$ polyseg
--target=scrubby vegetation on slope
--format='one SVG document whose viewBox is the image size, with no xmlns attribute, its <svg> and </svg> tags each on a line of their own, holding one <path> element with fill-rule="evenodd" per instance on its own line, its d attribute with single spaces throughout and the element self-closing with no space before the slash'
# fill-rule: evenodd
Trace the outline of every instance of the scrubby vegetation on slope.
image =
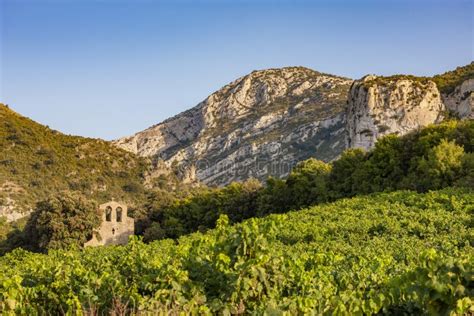
<svg viewBox="0 0 474 316">
<path fill-rule="evenodd" d="M 424 85 L 430 80 L 435 82 L 440 92 L 444 94 L 449 94 L 454 91 L 456 87 L 463 83 L 466 80 L 470 79 L 474 79 L 474 61 L 466 66 L 458 67 L 454 70 L 438 75 L 431 77 L 426 77 L 400 74 L 388 76 L 378 76 L 371 80 L 364 82 L 364 87 L 369 87 L 375 84 L 380 85 L 387 85 L 392 84 L 399 80 L 409 80 L 420 86 Z"/>
<path fill-rule="evenodd" d="M 135 239 L 126 246 L 63 251 L 51 251 L 47 254 L 34 254 L 19 249 L 0 258 L 0 311 L 20 313 L 72 314 L 84 312 L 94 314 L 145 312 L 179 314 L 273 314 L 280 315 L 284 312 L 291 314 L 357 315 L 368 314 L 461 314 L 473 311 L 471 299 L 474 295 L 473 274 L 474 237 L 472 229 L 473 192 L 449 189 L 422 194 L 404 191 L 346 199 L 301 211 L 249 220 L 234 226 L 228 226 L 226 217 L 220 218 L 216 229 L 204 234 L 199 233 L 180 238 L 177 244 L 169 239 L 147 245 Z"/>
<path fill-rule="evenodd" d="M 174 238 L 193 232 L 213 228 L 219 215 L 227 214 L 232 222 L 239 222 L 247 218 L 275 213 L 281 213 L 346 197 L 377 192 L 407 189 L 423 192 L 450 186 L 474 187 L 474 121 L 449 121 L 438 125 L 434 125 L 402 137 L 391 135 L 379 140 L 373 150 L 366 152 L 359 150 L 348 150 L 339 159 L 330 164 L 313 159 L 302 162 L 296 166 L 286 180 L 269 179 L 265 187 L 260 186 L 254 181 L 235 183 L 223 188 L 207 189 L 201 190 L 185 198 L 165 203 L 156 203 L 156 196 L 149 196 L 147 204 L 148 221 L 144 227 L 146 241 L 164 238 Z"/>
<path fill-rule="evenodd" d="M 143 190 L 143 176 L 148 164 L 143 160 L 102 140 L 65 135 L 37 123 L 14 112 L 4 105 L 0 103 L 0 205 L 8 203 L 9 198 L 16 201 L 16 209 L 26 211 L 34 207 L 35 203 L 61 191 L 78 191 L 89 197 L 100 201 L 104 201 L 111 198 L 120 199 L 133 203 L 139 198 Z"/>
<path fill-rule="evenodd" d="M 434 76 L 432 79 L 437 85 L 439 89 L 442 93 L 448 94 L 454 91 L 454 89 L 464 81 L 468 79 L 474 79 L 474 62 L 472 62 L 468 65 L 460 67 L 458 67 L 454 71 L 449 71 L 443 74 Z"/>
</svg>

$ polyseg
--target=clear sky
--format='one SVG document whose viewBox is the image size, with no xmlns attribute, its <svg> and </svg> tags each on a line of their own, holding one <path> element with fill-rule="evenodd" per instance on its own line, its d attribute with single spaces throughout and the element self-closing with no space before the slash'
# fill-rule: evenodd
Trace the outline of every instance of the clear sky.
<svg viewBox="0 0 474 316">
<path fill-rule="evenodd" d="M 386 75 L 401 73 L 431 76 L 473 61 L 473 0 L 411 0 L 313 1 L 293 0 L 281 1 L 259 0 L 168 0 L 0 0 L 0 73 L 0 102 L 8 103 L 17 112 L 65 133 L 110 139 L 128 135 L 146 128 L 193 106 L 227 83 L 256 69 L 289 66 L 304 66 L 320 71 L 355 78 L 371 73 Z"/>
</svg>

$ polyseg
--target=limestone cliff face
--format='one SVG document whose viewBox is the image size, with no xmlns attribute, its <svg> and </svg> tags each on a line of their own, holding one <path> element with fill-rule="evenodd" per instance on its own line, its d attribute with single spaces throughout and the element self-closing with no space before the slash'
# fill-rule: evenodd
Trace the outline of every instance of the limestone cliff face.
<svg viewBox="0 0 474 316">
<path fill-rule="evenodd" d="M 444 103 L 448 109 L 462 119 L 474 119 L 474 79 L 469 79 L 464 81 L 454 89 L 454 91 L 448 94 L 443 94 L 442 96 Z"/>
<path fill-rule="evenodd" d="M 440 93 L 436 85 L 433 81 L 416 78 L 408 76 L 378 77 L 369 75 L 353 83 L 349 93 L 347 107 L 347 123 L 346 140 L 348 148 L 358 148 L 369 149 L 373 147 L 377 139 L 384 135 L 393 133 L 402 135 L 416 129 L 442 120 L 445 107 L 441 99 Z"/>
<path fill-rule="evenodd" d="M 116 145 L 141 156 L 152 157 L 157 161 L 162 161 L 171 168 L 177 168 L 187 182 L 197 180 L 209 185 L 225 185 L 232 181 L 244 180 L 250 177 L 264 179 L 271 175 L 279 177 L 285 176 L 296 162 L 312 157 L 328 161 L 337 157 L 345 147 L 344 138 L 345 116 L 344 109 L 351 80 L 321 73 L 301 67 L 285 68 L 256 71 L 229 84 L 211 95 L 195 107 L 191 109 L 135 135 L 115 141 Z"/>
</svg>

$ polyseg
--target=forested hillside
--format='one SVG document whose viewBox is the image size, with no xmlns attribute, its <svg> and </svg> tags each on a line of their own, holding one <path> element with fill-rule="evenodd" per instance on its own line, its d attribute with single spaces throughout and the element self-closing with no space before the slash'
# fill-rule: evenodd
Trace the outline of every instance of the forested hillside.
<svg viewBox="0 0 474 316">
<path fill-rule="evenodd" d="M 205 315 L 218 314 L 293 314 L 344 315 L 399 314 L 460 315 L 473 313 L 474 239 L 472 229 L 473 192 L 450 189 L 423 194 L 403 191 L 346 199 L 296 212 L 252 220 L 230 227 L 225 216 L 220 218 L 216 229 L 204 234 L 199 233 L 180 238 L 177 243 L 168 239 L 147 245 L 135 239 L 126 246 L 73 250 L 58 250 L 43 254 L 29 253 L 19 249 L 0 258 L 0 311 L 22 314 L 40 313 L 49 314 L 125 314 L 137 312 L 149 313 Z"/>
<path fill-rule="evenodd" d="M 104 201 L 112 198 L 119 199 L 132 203 L 140 199 L 143 192 L 143 177 L 148 168 L 145 160 L 123 150 L 117 148 L 102 140 L 66 135 L 46 127 L 18 114 L 4 105 L 0 103 L 0 211 L 0 215 L 7 215 L 12 212 L 20 213 L 29 211 L 39 201 L 64 190 L 77 191 L 93 199 Z"/>
</svg>

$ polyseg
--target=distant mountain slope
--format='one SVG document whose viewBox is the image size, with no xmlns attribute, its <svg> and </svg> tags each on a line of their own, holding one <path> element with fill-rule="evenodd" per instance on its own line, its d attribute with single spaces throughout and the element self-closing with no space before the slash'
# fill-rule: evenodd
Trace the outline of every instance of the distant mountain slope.
<svg viewBox="0 0 474 316">
<path fill-rule="evenodd" d="M 133 202 L 139 197 L 142 190 L 143 176 L 147 168 L 145 160 L 118 148 L 103 140 L 64 135 L 18 114 L 0 103 L 0 216 L 4 215 L 11 220 L 20 217 L 32 207 L 36 201 L 63 190 L 80 191 L 89 196 L 102 201 L 112 198 Z"/>
<path fill-rule="evenodd" d="M 328 161 L 338 156 L 345 147 L 344 140 L 344 109 L 349 88 L 353 80 L 325 74 L 301 67 L 289 67 L 287 68 L 256 71 L 229 84 L 211 95 L 195 107 L 133 136 L 117 140 L 116 145 L 139 155 L 164 161 L 167 166 L 179 166 L 184 179 L 191 181 L 197 180 L 212 185 L 223 185 L 236 180 L 242 180 L 252 177 L 264 179 L 271 175 L 280 177 L 287 175 L 291 168 L 296 162 L 312 157 Z"/>
</svg>

